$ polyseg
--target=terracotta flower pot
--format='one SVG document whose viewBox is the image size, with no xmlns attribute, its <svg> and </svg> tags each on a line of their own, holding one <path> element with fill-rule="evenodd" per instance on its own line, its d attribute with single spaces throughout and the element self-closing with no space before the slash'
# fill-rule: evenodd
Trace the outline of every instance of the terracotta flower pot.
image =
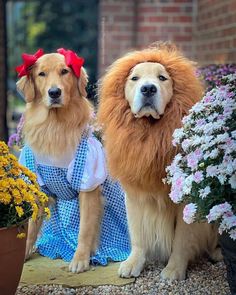
<svg viewBox="0 0 236 295">
<path fill-rule="evenodd" d="M 22 271 L 24 262 L 25 251 L 28 225 L 28 220 L 22 224 L 17 226 L 13 226 L 9 228 L 0 228 L 0 288 L 1 294 L 8 295 L 14 295 L 18 286 Z M 25 233 L 26 235 L 24 238 L 17 238 L 17 233 Z"/>
</svg>

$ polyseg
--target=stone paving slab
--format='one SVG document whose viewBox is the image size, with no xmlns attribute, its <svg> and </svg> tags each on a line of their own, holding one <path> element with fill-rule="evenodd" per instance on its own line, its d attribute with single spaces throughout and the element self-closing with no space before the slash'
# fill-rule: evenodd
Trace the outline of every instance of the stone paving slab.
<svg viewBox="0 0 236 295">
<path fill-rule="evenodd" d="M 104 267 L 102 266 L 97 266 L 95 267 L 91 266 L 91 270 L 83 273 L 78 274 L 74 274 L 68 271 L 68 263 L 67 263 L 60 259 L 52 260 L 48 258 L 41 256 L 35 253 L 30 260 L 26 262 L 24 266 L 23 271 L 20 282 L 20 286 L 33 285 L 43 285 L 56 284 L 69 287 L 93 286 L 106 285 L 111 285 L 120 286 L 128 284 L 134 282 L 134 279 L 125 279 L 119 278 L 117 274 L 118 268 L 120 263 L 109 263 L 109 265 Z"/>
</svg>

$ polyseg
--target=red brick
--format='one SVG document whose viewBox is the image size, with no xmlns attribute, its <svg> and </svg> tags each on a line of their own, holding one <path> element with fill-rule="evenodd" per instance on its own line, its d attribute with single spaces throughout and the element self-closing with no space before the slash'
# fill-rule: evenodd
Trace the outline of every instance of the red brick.
<svg viewBox="0 0 236 295">
<path fill-rule="evenodd" d="M 174 41 L 182 42 L 183 41 L 187 41 L 185 42 L 190 41 L 188 42 L 192 41 L 192 36 L 186 35 L 174 35 Z"/>
<path fill-rule="evenodd" d="M 147 19 L 151 22 L 167 22 L 169 18 L 167 17 L 169 16 L 151 16 Z"/>
<path fill-rule="evenodd" d="M 141 26 L 138 28 L 138 32 L 155 32 L 157 29 L 157 27 L 153 26 Z"/>
<path fill-rule="evenodd" d="M 163 13 L 175 13 L 180 12 L 180 7 L 178 6 L 172 6 L 168 7 L 162 7 L 161 10 Z"/>
<path fill-rule="evenodd" d="M 142 15 L 143 13 L 147 13 L 152 12 L 150 13 L 154 12 L 154 13 L 158 12 L 158 8 L 156 7 L 148 6 L 148 5 L 144 7 L 139 7 L 138 10 L 138 14 Z"/>
<path fill-rule="evenodd" d="M 187 22 L 192 22 L 192 17 L 190 16 L 186 16 L 182 15 L 182 16 L 173 17 L 173 21 L 176 22 L 184 23 Z"/>
<path fill-rule="evenodd" d="M 132 21 L 134 17 L 132 15 L 130 16 L 119 15 L 115 15 L 114 17 L 114 21 L 117 22 L 128 22 Z"/>
</svg>

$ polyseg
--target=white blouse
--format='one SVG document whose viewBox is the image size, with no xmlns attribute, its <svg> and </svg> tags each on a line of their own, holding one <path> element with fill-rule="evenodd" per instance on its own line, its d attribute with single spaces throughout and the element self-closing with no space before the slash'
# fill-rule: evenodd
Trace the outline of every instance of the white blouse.
<svg viewBox="0 0 236 295">
<path fill-rule="evenodd" d="M 87 156 L 80 188 L 80 191 L 87 192 L 92 191 L 106 180 L 108 172 L 106 166 L 106 160 L 104 150 L 102 144 L 95 138 L 89 135 L 88 142 L 88 149 Z M 75 159 L 74 160 L 75 154 L 71 155 L 65 154 L 59 159 L 53 159 L 49 157 L 40 155 L 34 154 L 36 163 L 49 166 L 53 166 L 61 168 L 68 168 L 67 175 L 67 179 L 69 183 L 71 182 L 74 165 Z M 25 156 L 22 151 L 20 156 L 19 161 L 22 165 L 26 166 Z M 44 183 L 43 180 L 39 173 L 36 172 L 39 185 L 43 187 Z"/>
</svg>

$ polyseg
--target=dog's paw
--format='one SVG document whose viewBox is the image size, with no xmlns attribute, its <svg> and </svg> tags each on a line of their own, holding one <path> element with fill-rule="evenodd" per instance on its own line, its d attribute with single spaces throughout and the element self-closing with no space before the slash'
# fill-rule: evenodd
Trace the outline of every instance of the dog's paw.
<svg viewBox="0 0 236 295">
<path fill-rule="evenodd" d="M 143 269 L 145 261 L 145 259 L 144 258 L 139 260 L 134 259 L 131 257 L 125 261 L 121 263 L 118 272 L 119 276 L 124 278 L 137 277 L 138 277 Z"/>
<path fill-rule="evenodd" d="M 70 263 L 69 266 L 69 271 L 73 273 L 79 273 L 84 272 L 88 270 L 89 270 L 89 259 L 85 259 L 83 260 L 76 257 L 74 257 Z"/>
<path fill-rule="evenodd" d="M 168 265 L 162 270 L 161 274 L 161 278 L 165 280 L 173 281 L 176 280 L 184 280 L 186 277 L 186 272 L 185 270 L 181 270 L 181 268 L 169 266 Z"/>
<path fill-rule="evenodd" d="M 223 260 L 223 256 L 221 250 L 221 249 L 222 248 L 219 247 L 215 248 L 212 252 L 211 254 L 210 252 L 210 257 L 214 262 L 218 262 Z"/>
<path fill-rule="evenodd" d="M 31 256 L 35 251 L 34 242 L 29 240 L 27 240 L 26 245 L 25 257 L 25 261 L 29 260 Z"/>
</svg>

